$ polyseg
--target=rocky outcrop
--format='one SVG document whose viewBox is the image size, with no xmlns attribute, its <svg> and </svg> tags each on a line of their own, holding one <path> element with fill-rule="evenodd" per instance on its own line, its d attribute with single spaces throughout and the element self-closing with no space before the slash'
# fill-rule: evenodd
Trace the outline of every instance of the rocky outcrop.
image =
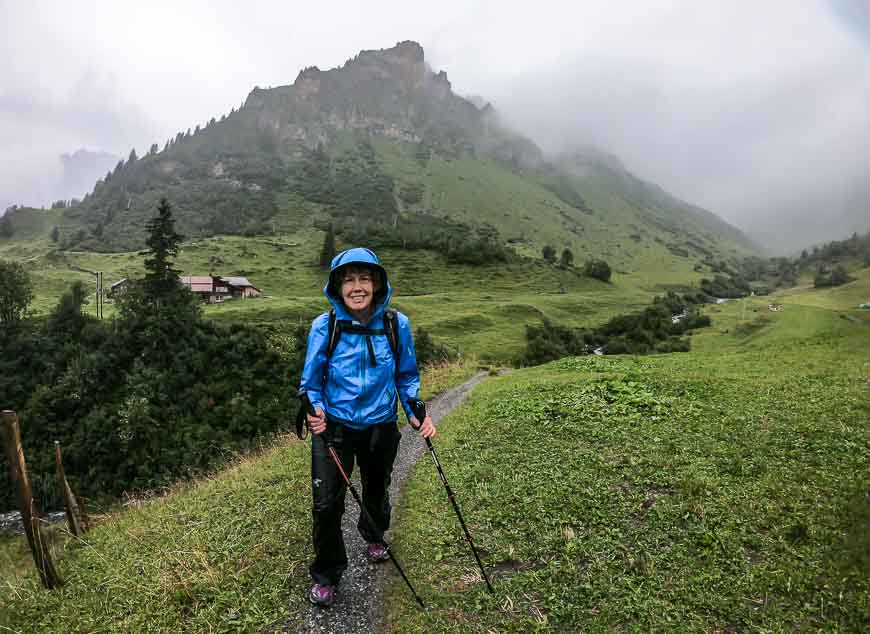
<svg viewBox="0 0 870 634">
<path fill-rule="evenodd" d="M 455 94 L 445 71 L 433 72 L 426 62 L 423 48 L 418 42 L 404 41 L 389 49 L 363 51 L 338 68 L 323 71 L 315 66 L 307 67 L 300 72 L 292 85 L 267 90 L 255 88 L 248 97 L 241 114 L 252 120 L 258 129 L 270 132 L 278 143 L 286 145 L 301 144 L 310 148 L 327 141 L 338 130 L 366 130 L 371 134 L 413 143 L 428 139 L 437 143 L 439 139 L 459 148 L 482 149 L 492 146 L 493 128 L 500 128 L 491 105 L 479 106 Z M 498 157 L 513 153 L 502 150 Z"/>
</svg>

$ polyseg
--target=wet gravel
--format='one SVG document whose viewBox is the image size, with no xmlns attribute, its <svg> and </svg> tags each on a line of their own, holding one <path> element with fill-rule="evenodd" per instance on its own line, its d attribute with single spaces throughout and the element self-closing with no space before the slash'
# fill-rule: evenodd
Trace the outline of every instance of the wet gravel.
<svg viewBox="0 0 870 634">
<path fill-rule="evenodd" d="M 349 562 L 332 605 L 327 609 L 312 607 L 302 613 L 302 619 L 296 618 L 269 627 L 263 634 L 295 634 L 299 633 L 338 634 L 360 634 L 378 631 L 381 621 L 381 582 L 387 573 L 392 574 L 393 564 L 388 561 L 377 564 L 370 564 L 366 557 L 366 544 L 357 531 L 356 527 L 359 511 L 353 498 L 349 493 L 346 497 L 346 509 L 342 523 Z M 410 470 L 425 452 L 425 444 L 414 431 L 407 427 L 403 432 L 394 468 L 390 493 L 394 516 L 401 506 L 400 490 Z M 431 400 L 428 404 L 430 414 L 436 426 L 442 418 L 465 400 L 472 388 L 486 378 L 486 372 L 480 372 L 463 384 Z M 414 570 L 404 570 L 419 593 L 420 580 L 414 578 Z M 353 476 L 354 485 L 359 490 L 358 475 Z M 387 542 L 391 541 L 391 530 L 387 532 Z"/>
</svg>

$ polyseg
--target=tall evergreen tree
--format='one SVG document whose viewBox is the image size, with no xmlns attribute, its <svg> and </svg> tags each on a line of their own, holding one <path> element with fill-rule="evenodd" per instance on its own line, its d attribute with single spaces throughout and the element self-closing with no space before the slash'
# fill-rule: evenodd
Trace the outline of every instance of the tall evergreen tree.
<svg viewBox="0 0 870 634">
<path fill-rule="evenodd" d="M 144 261 L 147 272 L 144 280 L 146 293 L 150 299 L 155 300 L 159 303 L 161 299 L 169 298 L 179 288 L 179 271 L 173 268 L 173 262 L 170 258 L 177 256 L 180 243 L 184 237 L 176 232 L 170 204 L 166 198 L 162 198 L 158 206 L 157 215 L 146 224 L 148 235 L 146 242 L 150 252 L 150 257 Z"/>
<path fill-rule="evenodd" d="M 550 245 L 545 245 L 542 250 L 542 256 L 545 261 L 549 263 L 555 262 L 556 257 L 556 253 L 555 248 Z"/>
<path fill-rule="evenodd" d="M 320 257 L 320 265 L 324 267 L 328 267 L 335 256 L 335 242 L 334 229 L 332 224 L 330 224 L 327 229 Z"/>
<path fill-rule="evenodd" d="M 562 252 L 560 262 L 561 266 L 566 268 L 571 266 L 574 258 L 573 253 L 570 249 L 566 247 Z"/>
</svg>

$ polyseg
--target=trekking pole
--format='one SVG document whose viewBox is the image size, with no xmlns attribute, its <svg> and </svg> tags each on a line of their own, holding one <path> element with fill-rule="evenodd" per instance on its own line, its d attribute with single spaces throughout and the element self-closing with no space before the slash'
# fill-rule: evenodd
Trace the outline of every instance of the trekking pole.
<svg viewBox="0 0 870 634">
<path fill-rule="evenodd" d="M 459 520 L 467 540 L 471 548 L 478 565 L 481 571 L 487 587 L 490 593 L 495 593 L 491 585 L 469 531 L 464 520 L 454 494 L 449 484 L 439 461 L 433 445 L 429 438 L 425 438 L 425 442 L 437 469 L 440 478 L 446 490 L 447 495 Z M 411 399 L 409 403 L 415 417 L 422 424 L 426 416 L 426 406 L 425 402 L 419 399 Z"/>
<path fill-rule="evenodd" d="M 343 468 L 339 457 L 333 447 L 331 440 L 326 440 L 327 449 L 338 469 L 347 487 L 348 487 L 370 526 L 375 527 L 377 526 L 367 509 L 365 507 L 360 496 Z M 418 595 L 401 567 L 393 554 L 389 545 L 383 536 L 379 540 L 392 562 L 407 585 L 409 589 L 421 608 L 425 609 L 425 605 Z M 301 396 L 306 411 L 312 416 L 316 416 L 316 412 L 307 395 L 303 393 Z"/>
</svg>

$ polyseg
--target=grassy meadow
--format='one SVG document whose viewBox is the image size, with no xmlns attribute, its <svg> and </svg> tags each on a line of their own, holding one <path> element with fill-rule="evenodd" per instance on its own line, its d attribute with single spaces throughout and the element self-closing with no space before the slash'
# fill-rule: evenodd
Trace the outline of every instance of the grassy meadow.
<svg viewBox="0 0 870 634">
<path fill-rule="evenodd" d="M 488 596 L 428 457 L 421 460 L 406 490 L 393 533 L 398 555 L 430 608 L 420 612 L 388 569 L 388 632 L 581 631 L 860 631 L 870 616 L 868 540 L 870 465 L 870 357 L 870 313 L 840 310 L 834 300 L 811 302 L 809 290 L 780 297 L 784 311 L 768 313 L 766 298 L 710 307 L 715 323 L 694 336 L 691 353 L 640 357 L 570 358 L 490 379 L 476 389 L 469 402 L 444 420 L 435 446 L 494 580 L 496 595 Z M 58 534 L 54 547 L 66 586 L 50 594 L 39 589 L 18 539 L 0 542 L 4 592 L 0 596 L 0 627 L 13 632 L 254 631 L 304 610 L 309 523 L 308 452 L 305 444 L 287 437 L 198 482 L 181 484 L 166 494 L 99 517 L 99 526 L 79 542 Z M 425 384 L 440 390 L 473 374 L 478 366 L 469 362 L 429 373 Z M 866 271 L 852 292 L 870 292 Z"/>
<path fill-rule="evenodd" d="M 642 308 L 655 295 L 674 285 L 683 286 L 699 281 L 702 274 L 692 270 L 689 262 L 673 258 L 651 259 L 624 275 L 616 271 L 609 285 L 582 275 L 581 266 L 564 269 L 533 259 L 484 266 L 448 265 L 439 254 L 385 249 L 378 252 L 389 273 L 394 292 L 393 305 L 409 315 L 414 326 L 422 326 L 438 340 L 451 346 L 454 351 L 506 363 L 523 351 L 525 323 L 547 317 L 557 322 L 578 326 L 594 326 L 618 314 Z M 239 321 L 290 330 L 299 322 L 329 308 L 322 293 L 326 272 L 316 264 L 323 233 L 313 229 L 290 234 L 253 238 L 226 236 L 187 241 L 174 262 L 183 275 L 244 275 L 265 292 L 263 298 L 205 306 L 205 315 L 222 322 Z M 92 293 L 85 311 L 94 311 L 95 277 L 87 271 L 103 271 L 105 286 L 127 277 L 142 276 L 145 253 L 52 252 L 47 238 L 35 236 L 32 241 L 18 242 L 15 247 L 0 245 L 0 257 L 22 261 L 33 279 L 35 294 L 31 314 L 46 315 L 73 281 L 82 281 Z M 104 303 L 104 317 L 112 318 L 113 304 Z"/>
<path fill-rule="evenodd" d="M 396 530 L 398 551 L 425 590 L 429 612 L 417 611 L 400 580 L 392 580 L 390 630 L 403 632 L 648 631 L 863 631 L 870 620 L 870 417 L 870 313 L 842 312 L 832 296 L 799 291 L 777 298 L 785 304 L 781 312 L 768 312 L 767 301 L 738 301 L 711 308 L 715 324 L 694 336 L 692 353 L 632 358 L 570 358 L 489 381 L 477 388 L 469 402 L 445 421 L 437 443 L 441 460 L 495 581 L 496 595 L 488 595 L 429 460 L 418 464 Z M 848 293 L 870 295 L 867 271 Z"/>
</svg>

